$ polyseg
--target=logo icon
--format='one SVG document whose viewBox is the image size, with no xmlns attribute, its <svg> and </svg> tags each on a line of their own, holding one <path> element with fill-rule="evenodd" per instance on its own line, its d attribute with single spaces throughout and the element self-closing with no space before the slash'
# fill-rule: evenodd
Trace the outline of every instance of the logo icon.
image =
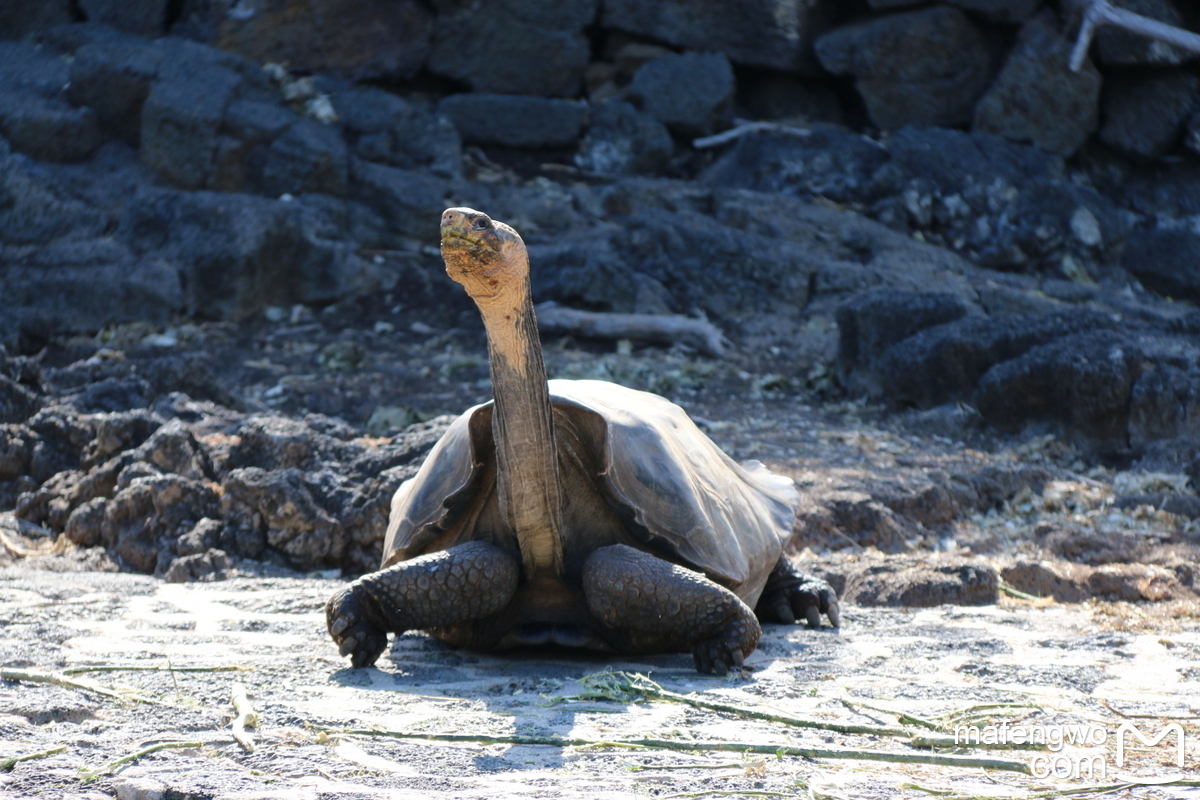
<svg viewBox="0 0 1200 800">
<path fill-rule="evenodd" d="M 1123 768 L 1125 756 L 1125 733 L 1131 733 L 1147 747 L 1155 746 L 1173 732 L 1177 737 L 1177 767 L 1183 770 L 1185 759 L 1185 735 L 1182 725 L 1176 722 L 1167 724 L 1160 729 L 1156 736 L 1146 736 L 1135 726 L 1128 722 L 1124 722 L 1118 729 L 1116 735 L 1116 744 L 1115 763 L 1118 768 Z"/>
</svg>

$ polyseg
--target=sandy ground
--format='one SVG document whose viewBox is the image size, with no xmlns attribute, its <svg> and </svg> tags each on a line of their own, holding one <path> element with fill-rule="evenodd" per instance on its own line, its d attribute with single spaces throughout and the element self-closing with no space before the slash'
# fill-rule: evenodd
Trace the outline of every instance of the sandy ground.
<svg viewBox="0 0 1200 800">
<path fill-rule="evenodd" d="M 1136 606 L 1009 602 L 977 609 L 945 606 L 921 610 L 848 608 L 842 630 L 769 626 L 746 674 L 725 678 L 698 676 L 685 654 L 630 661 L 554 651 L 496 657 L 452 650 L 421 634 L 405 634 L 374 669 L 347 669 L 324 632 L 322 605 L 341 582 L 324 577 L 245 577 L 209 584 L 166 584 L 147 577 L 115 573 L 62 573 L 15 567 L 0 571 L 0 658 L 9 679 L 21 670 L 27 679 L 0 682 L 0 759 L 62 749 L 0 773 L 0 796 L 63 798 L 328 798 L 927 797 L 934 796 L 1025 797 L 1136 780 L 1193 779 L 1193 784 L 1123 789 L 1111 796 L 1200 798 L 1200 631 L 1139 618 Z M 646 675 L 664 690 L 723 704 L 844 725 L 900 727 L 924 736 L 953 736 L 954 725 L 975 725 L 984 733 L 1025 726 L 1050 738 L 1077 730 L 1089 743 L 1049 750 L 914 748 L 910 737 L 811 729 L 663 699 L 596 693 L 597 677 L 608 670 Z M 935 754 L 998 759 L 1035 773 L 870 760 L 882 753 L 926 758 Z M 241 683 L 259 716 L 251 753 L 234 741 L 232 693 Z M 1152 738 L 1170 721 L 1184 726 L 1184 769 L 1178 768 L 1174 733 L 1152 747 L 1123 734 L 1124 767 L 1116 766 L 1118 728 L 1128 722 Z M 92 666 L 108 669 L 71 675 L 119 694 L 32 681 L 35 676 Z M 155 752 L 103 775 L 103 767 L 116 759 L 165 741 L 198 745 Z M 858 752 L 849 758 L 776 754 L 787 747 Z M 647 738 L 676 744 L 664 749 L 613 745 Z M 571 744 L 515 744 L 504 737 L 576 740 Z M 479 737 L 468 742 L 408 738 L 404 735 Z M 938 732 L 897 716 L 900 712 L 942 725 Z M 399 739 L 366 733 L 391 730 Z"/>
</svg>

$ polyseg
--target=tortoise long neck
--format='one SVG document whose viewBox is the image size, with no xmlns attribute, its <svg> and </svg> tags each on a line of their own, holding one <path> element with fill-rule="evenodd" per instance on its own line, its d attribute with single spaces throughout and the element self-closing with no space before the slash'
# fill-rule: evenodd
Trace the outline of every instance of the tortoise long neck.
<svg viewBox="0 0 1200 800">
<path fill-rule="evenodd" d="M 497 451 L 499 504 L 503 515 L 518 539 L 527 578 L 562 574 L 562 501 L 551 402 L 527 277 L 512 295 L 516 303 L 479 304 L 488 337 L 490 370 L 495 400 L 492 427 Z"/>
</svg>

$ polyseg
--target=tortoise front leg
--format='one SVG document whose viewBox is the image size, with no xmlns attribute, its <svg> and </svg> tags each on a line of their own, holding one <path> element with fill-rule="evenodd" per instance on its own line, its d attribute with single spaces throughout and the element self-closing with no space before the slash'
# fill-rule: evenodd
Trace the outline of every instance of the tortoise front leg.
<svg viewBox="0 0 1200 800">
<path fill-rule="evenodd" d="M 469 542 L 446 550 L 419 557 L 361 577 L 333 596 L 326 605 L 327 626 L 342 655 L 350 655 L 354 668 L 373 665 L 387 646 L 387 633 L 455 625 L 476 620 L 501 611 L 513 599 L 518 583 L 520 566 L 512 554 L 486 542 Z"/>
<path fill-rule="evenodd" d="M 765 622 L 795 623 L 799 619 L 804 619 L 810 627 L 819 627 L 822 614 L 826 615 L 833 627 L 840 627 L 840 607 L 836 593 L 827 582 L 814 576 L 798 571 L 785 556 L 781 556 L 769 577 L 755 609 L 758 618 Z"/>
<path fill-rule="evenodd" d="M 692 650 L 698 672 L 725 674 L 730 667 L 742 665 L 744 658 L 756 649 L 762 630 L 749 607 L 734 594 L 700 574 L 625 545 L 613 545 L 597 549 L 585 562 L 583 570 L 583 591 L 591 613 L 623 639 L 621 648 L 636 652 Z"/>
</svg>

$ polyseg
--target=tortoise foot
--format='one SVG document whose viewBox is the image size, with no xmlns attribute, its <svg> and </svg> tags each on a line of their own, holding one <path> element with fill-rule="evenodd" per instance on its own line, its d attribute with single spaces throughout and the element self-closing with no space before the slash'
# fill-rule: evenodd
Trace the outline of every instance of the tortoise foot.
<svg viewBox="0 0 1200 800">
<path fill-rule="evenodd" d="M 387 631 L 373 621 L 379 618 L 378 612 L 373 609 L 373 599 L 358 581 L 335 594 L 326 604 L 327 629 L 338 646 L 341 656 L 351 656 L 352 666 L 359 668 L 373 665 L 387 647 Z"/>
<path fill-rule="evenodd" d="M 745 659 L 757 646 L 762 629 L 751 610 L 736 595 L 700 574 L 624 545 L 614 545 L 596 550 L 585 562 L 583 580 L 584 594 L 591 612 L 609 631 L 621 649 L 636 652 L 692 650 L 698 672 L 726 674 L 730 668 L 741 667 Z"/>
<path fill-rule="evenodd" d="M 770 576 L 756 607 L 756 614 L 761 621 L 792 624 L 803 618 L 809 627 L 820 627 L 822 615 L 826 616 L 833 627 L 840 627 L 840 607 L 836 593 L 827 582 L 808 574 L 799 571 L 782 555 Z"/>
<path fill-rule="evenodd" d="M 486 542 L 470 542 L 393 565 L 388 568 L 362 577 L 332 597 L 326 606 L 327 626 L 342 655 L 350 655 L 354 667 L 371 666 L 387 646 L 387 633 L 471 623 L 498 612 L 508 605 L 516 591 L 520 567 L 512 555 Z"/>
<path fill-rule="evenodd" d="M 737 615 L 719 628 L 715 635 L 694 645 L 692 652 L 697 671 L 708 674 L 727 675 L 731 668 L 743 669 L 745 659 L 756 647 L 762 630 L 751 615 L 744 617 Z"/>
</svg>

